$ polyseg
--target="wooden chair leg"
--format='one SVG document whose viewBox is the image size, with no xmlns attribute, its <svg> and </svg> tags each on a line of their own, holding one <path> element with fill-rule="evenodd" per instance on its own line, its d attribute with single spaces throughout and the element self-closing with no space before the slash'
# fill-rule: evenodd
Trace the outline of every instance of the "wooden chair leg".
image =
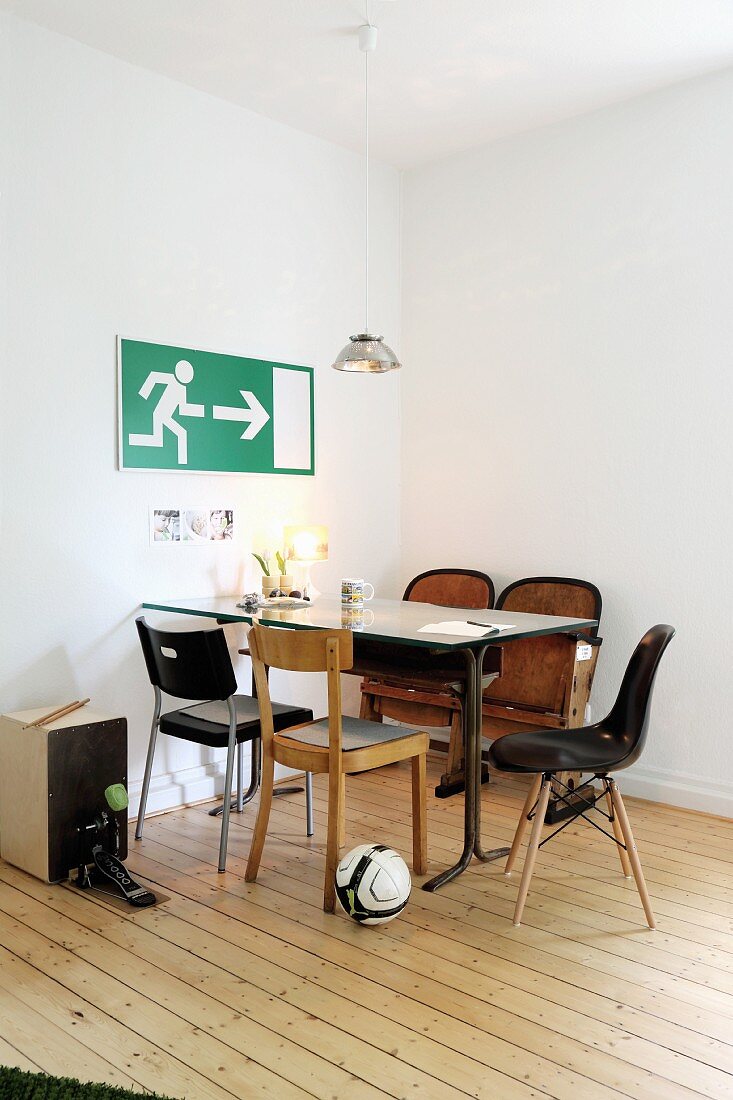
<svg viewBox="0 0 733 1100">
<path fill-rule="evenodd" d="M 450 735 L 446 770 L 447 774 L 452 776 L 463 768 L 464 748 L 463 744 L 462 713 L 461 709 L 454 710 L 450 728 Z"/>
<path fill-rule="evenodd" d="M 528 822 L 528 816 L 538 797 L 543 777 L 539 773 L 533 780 L 529 790 L 518 822 L 510 852 L 507 858 L 504 874 L 508 876 L 512 870 L 524 836 Z"/>
<path fill-rule="evenodd" d="M 331 768 L 329 772 L 329 779 L 326 862 L 324 885 L 324 911 L 333 913 L 335 909 L 336 896 L 335 891 L 335 873 L 339 858 L 339 837 L 343 788 L 342 772 L 338 769 Z"/>
<path fill-rule="evenodd" d="M 361 697 L 359 718 L 363 720 L 382 722 L 382 715 L 374 708 L 374 696 L 368 692 L 362 691 Z"/>
<path fill-rule="evenodd" d="M 340 849 L 345 845 L 346 835 L 346 821 L 345 817 L 346 795 L 346 775 L 342 771 L 341 776 L 340 809 L 339 814 L 339 827 L 338 840 Z"/>
<path fill-rule="evenodd" d="M 606 790 L 606 796 L 607 806 L 614 834 L 616 838 L 618 851 L 623 873 L 625 877 L 630 879 L 632 876 L 632 870 L 627 851 L 621 846 L 625 844 L 617 813 L 614 808 L 612 798 L 609 790 Z"/>
<path fill-rule="evenodd" d="M 551 778 L 545 775 L 542 779 L 540 794 L 529 843 L 525 858 L 523 872 L 516 904 L 513 923 L 516 928 L 520 926 L 524 907 L 536 859 L 551 789 Z"/>
<path fill-rule="evenodd" d="M 610 782 L 613 804 L 626 845 L 628 857 L 649 927 L 653 929 L 657 927 L 635 842 L 624 804 L 614 779 Z"/>
<path fill-rule="evenodd" d="M 422 875 L 427 872 L 427 817 L 426 794 L 426 754 L 422 753 L 412 758 L 412 818 L 413 840 L 413 869 L 415 874 Z"/>
<path fill-rule="evenodd" d="M 261 771 L 260 792 L 260 800 L 247 866 L 245 872 L 245 881 L 252 882 L 256 880 L 267 833 L 273 793 L 274 773 L 274 756 L 271 749 L 267 750 L 263 744 Z M 229 793 L 225 791 L 225 799 Z"/>
</svg>

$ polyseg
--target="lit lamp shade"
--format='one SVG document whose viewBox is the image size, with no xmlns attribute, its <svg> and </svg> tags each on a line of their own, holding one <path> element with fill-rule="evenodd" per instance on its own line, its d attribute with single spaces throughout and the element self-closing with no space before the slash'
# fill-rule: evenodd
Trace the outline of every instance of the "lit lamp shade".
<svg viewBox="0 0 733 1100">
<path fill-rule="evenodd" d="M 323 561 L 328 559 L 328 529 L 324 526 L 302 526 L 294 525 L 284 527 L 284 545 L 290 559 L 297 562 L 308 562 Z"/>
<path fill-rule="evenodd" d="M 334 369 L 347 372 L 382 373 L 400 368 L 401 365 L 396 355 L 389 346 L 385 344 L 382 336 L 363 333 L 353 335 L 347 345 L 342 349 L 333 365 Z"/>
</svg>

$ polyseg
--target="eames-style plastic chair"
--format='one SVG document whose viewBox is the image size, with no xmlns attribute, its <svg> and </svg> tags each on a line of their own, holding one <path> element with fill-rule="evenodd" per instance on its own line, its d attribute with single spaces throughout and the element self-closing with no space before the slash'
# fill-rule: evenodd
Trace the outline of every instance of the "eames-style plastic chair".
<svg viewBox="0 0 733 1100">
<path fill-rule="evenodd" d="M 141 839 L 158 732 L 209 747 L 227 749 L 226 772 L 218 868 L 219 872 L 225 871 L 235 753 L 244 742 L 251 741 L 253 785 L 258 777 L 261 746 L 258 700 L 235 694 L 237 684 L 223 628 L 194 631 L 162 631 L 150 627 L 142 616 L 135 619 L 149 677 L 155 693 L 154 711 L 135 835 L 136 840 Z M 273 721 L 276 729 L 281 730 L 312 721 L 313 715 L 309 709 L 272 703 Z M 189 700 L 206 700 L 195 705 L 162 714 L 162 693 Z M 242 788 L 242 770 L 239 766 L 235 808 L 240 813 L 245 803 Z"/>
<path fill-rule="evenodd" d="M 661 658 L 675 632 L 671 625 L 656 625 L 645 634 L 631 657 L 613 708 L 604 720 L 586 727 L 561 730 L 548 729 L 508 734 L 493 743 L 489 752 L 489 764 L 501 771 L 536 775 L 524 805 L 504 872 L 511 873 L 528 822 L 532 820 L 532 829 L 514 915 L 514 925 L 519 927 L 539 847 L 580 816 L 617 843 L 624 874 L 629 877 L 633 874 L 649 926 L 655 928 L 655 920 L 640 861 L 624 804 L 612 773 L 628 767 L 640 757 L 646 741 L 654 682 Z M 573 807 L 573 815 L 540 843 L 551 787 L 560 792 L 560 799 Z M 603 784 L 600 792 L 589 784 L 575 790 L 573 804 L 567 799 L 571 791 L 557 777 L 568 770 L 590 773 Z M 592 810 L 606 819 L 613 829 L 613 836 L 588 815 Z M 597 804 L 605 799 L 607 812 L 600 810 Z"/>
</svg>

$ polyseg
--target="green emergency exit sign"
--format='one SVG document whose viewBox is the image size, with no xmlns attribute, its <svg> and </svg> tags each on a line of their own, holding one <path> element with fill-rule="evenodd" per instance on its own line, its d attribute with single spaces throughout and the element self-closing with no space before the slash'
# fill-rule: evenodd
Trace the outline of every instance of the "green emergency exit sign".
<svg viewBox="0 0 733 1100">
<path fill-rule="evenodd" d="M 177 472 L 210 472 L 314 475 L 314 371 L 310 368 L 200 350 L 118 338 L 118 393 L 119 467 L 123 470 L 161 470 Z"/>
</svg>

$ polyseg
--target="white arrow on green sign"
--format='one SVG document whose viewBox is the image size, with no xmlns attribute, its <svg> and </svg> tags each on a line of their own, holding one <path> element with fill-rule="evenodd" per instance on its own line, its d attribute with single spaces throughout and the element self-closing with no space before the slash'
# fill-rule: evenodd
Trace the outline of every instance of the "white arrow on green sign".
<svg viewBox="0 0 733 1100">
<path fill-rule="evenodd" d="M 118 344 L 119 465 L 121 470 L 148 469 L 184 472 L 241 472 L 312 475 L 314 471 L 314 371 L 310 368 L 180 347 L 120 338 Z"/>
</svg>

